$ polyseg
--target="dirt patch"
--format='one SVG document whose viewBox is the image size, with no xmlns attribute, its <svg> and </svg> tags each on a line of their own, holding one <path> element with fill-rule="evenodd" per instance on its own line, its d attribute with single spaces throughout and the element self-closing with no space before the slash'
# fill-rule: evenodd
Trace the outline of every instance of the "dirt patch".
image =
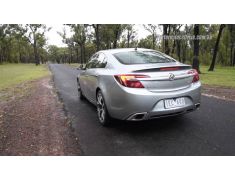
<svg viewBox="0 0 235 180">
<path fill-rule="evenodd" d="M 212 97 L 225 100 L 231 101 L 235 101 L 235 88 L 231 88 L 218 86 L 204 85 L 202 87 L 202 94 L 209 97 Z"/>
<path fill-rule="evenodd" d="M 78 140 L 73 134 L 69 119 L 65 115 L 63 109 L 63 104 L 60 103 L 54 90 L 49 77 L 37 81 L 31 82 L 30 87 L 19 98 L 15 97 L 13 99 L 6 101 L 0 103 L 0 155 L 78 155 L 81 153 Z"/>
</svg>

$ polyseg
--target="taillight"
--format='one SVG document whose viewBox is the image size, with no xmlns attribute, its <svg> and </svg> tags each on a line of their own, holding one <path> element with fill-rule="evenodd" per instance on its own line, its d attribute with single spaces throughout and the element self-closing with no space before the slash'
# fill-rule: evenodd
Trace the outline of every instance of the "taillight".
<svg viewBox="0 0 235 180">
<path fill-rule="evenodd" d="M 199 81 L 199 75 L 197 71 L 198 70 L 193 69 L 189 71 L 188 70 L 188 74 L 193 74 L 193 80 L 192 81 L 193 83 Z"/>
<path fill-rule="evenodd" d="M 125 74 L 123 75 L 116 75 L 114 76 L 117 81 L 122 85 L 126 87 L 133 88 L 144 88 L 143 84 L 137 79 L 140 78 L 147 78 L 150 76 L 144 75 L 129 74 Z"/>
</svg>

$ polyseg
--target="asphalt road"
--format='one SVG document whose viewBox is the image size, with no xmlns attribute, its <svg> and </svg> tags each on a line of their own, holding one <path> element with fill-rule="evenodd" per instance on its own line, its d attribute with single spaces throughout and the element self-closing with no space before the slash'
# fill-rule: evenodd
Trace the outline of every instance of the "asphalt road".
<svg viewBox="0 0 235 180">
<path fill-rule="evenodd" d="M 136 122 L 116 121 L 112 126 L 107 128 L 100 125 L 97 119 L 96 111 L 95 107 L 86 101 L 82 101 L 78 98 L 76 77 L 80 72 L 74 68 L 69 67 L 65 65 L 51 64 L 50 68 L 54 76 L 55 86 L 62 101 L 64 102 L 66 111 L 73 120 L 72 123 L 75 135 L 79 138 L 83 155 L 235 155 L 235 103 L 202 96 L 201 108 L 198 110 L 180 117 L 165 118 L 141 122 Z"/>
</svg>

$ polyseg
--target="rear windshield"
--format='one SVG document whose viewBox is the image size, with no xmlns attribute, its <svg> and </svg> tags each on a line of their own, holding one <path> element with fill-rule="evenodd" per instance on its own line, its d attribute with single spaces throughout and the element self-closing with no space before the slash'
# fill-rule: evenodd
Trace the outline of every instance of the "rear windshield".
<svg viewBox="0 0 235 180">
<path fill-rule="evenodd" d="M 175 62 L 175 60 L 169 56 L 165 55 L 161 53 L 159 53 L 155 51 L 130 51 L 128 52 L 121 52 L 113 54 L 114 56 L 120 63 L 128 65 L 135 64 L 143 64 L 158 63 L 162 63 Z"/>
</svg>

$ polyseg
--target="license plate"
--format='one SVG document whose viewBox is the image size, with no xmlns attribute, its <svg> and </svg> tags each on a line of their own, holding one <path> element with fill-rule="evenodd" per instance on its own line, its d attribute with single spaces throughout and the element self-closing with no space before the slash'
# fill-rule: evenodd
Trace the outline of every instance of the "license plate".
<svg viewBox="0 0 235 180">
<path fill-rule="evenodd" d="M 185 105 L 185 100 L 182 96 L 182 98 L 170 99 L 168 99 L 164 101 L 165 105 L 165 108 L 168 109 L 179 107 L 181 107 Z"/>
</svg>

